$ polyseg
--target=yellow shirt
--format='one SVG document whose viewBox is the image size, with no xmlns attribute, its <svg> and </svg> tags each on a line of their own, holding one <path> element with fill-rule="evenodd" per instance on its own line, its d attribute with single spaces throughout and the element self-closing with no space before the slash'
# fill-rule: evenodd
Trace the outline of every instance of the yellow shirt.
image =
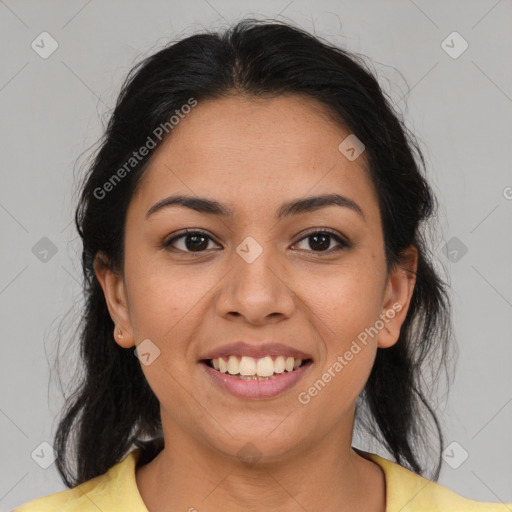
<svg viewBox="0 0 512 512">
<path fill-rule="evenodd" d="M 99 512 L 148 512 L 137 488 L 135 476 L 136 463 L 140 455 L 140 451 L 135 449 L 107 472 L 74 488 L 34 500 L 11 512 Z M 384 472 L 386 484 L 386 512 L 512 512 L 512 505 L 484 503 L 466 499 L 438 484 L 424 478 L 395 463 L 378 456 L 358 450 L 362 454 L 379 465 Z"/>
</svg>

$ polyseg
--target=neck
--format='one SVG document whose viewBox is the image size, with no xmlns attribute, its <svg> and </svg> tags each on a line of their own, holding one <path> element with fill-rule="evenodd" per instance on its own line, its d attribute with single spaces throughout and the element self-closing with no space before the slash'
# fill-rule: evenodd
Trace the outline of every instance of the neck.
<svg viewBox="0 0 512 512">
<path fill-rule="evenodd" d="M 193 511 L 206 512 L 276 511 L 283 512 L 303 510 L 315 510 L 343 512 L 363 510 L 367 512 L 385 512 L 385 485 L 384 474 L 378 465 L 359 456 L 350 446 L 351 437 L 334 431 L 312 447 L 276 461 L 268 462 L 263 458 L 252 464 L 219 453 L 200 445 L 184 433 L 177 429 L 164 438 L 173 440 L 150 463 L 137 469 L 136 474 L 137 486 L 149 512 Z"/>
</svg>

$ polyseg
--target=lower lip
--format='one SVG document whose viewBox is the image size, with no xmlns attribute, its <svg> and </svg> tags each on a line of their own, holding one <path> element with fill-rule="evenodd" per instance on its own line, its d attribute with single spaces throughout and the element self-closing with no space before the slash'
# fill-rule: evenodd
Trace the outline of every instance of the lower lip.
<svg viewBox="0 0 512 512">
<path fill-rule="evenodd" d="M 236 397 L 250 399 L 261 399 L 274 397 L 289 389 L 299 381 L 313 363 L 309 362 L 291 372 L 286 371 L 268 380 L 244 380 L 231 375 L 227 373 L 223 373 L 214 369 L 202 361 L 201 365 L 216 384 Z"/>
</svg>

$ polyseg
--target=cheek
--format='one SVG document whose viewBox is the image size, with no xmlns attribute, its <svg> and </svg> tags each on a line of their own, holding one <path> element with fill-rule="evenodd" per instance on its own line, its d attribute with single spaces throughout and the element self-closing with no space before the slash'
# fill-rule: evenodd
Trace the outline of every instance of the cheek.
<svg viewBox="0 0 512 512">
<path fill-rule="evenodd" d="M 349 407 L 355 400 L 363 388 L 371 370 L 377 349 L 377 340 L 375 326 L 382 311 L 382 292 L 385 280 L 385 265 L 376 264 L 375 259 L 354 258 L 349 264 L 333 267 L 329 274 L 306 280 L 302 295 L 305 303 L 312 313 L 310 317 L 320 338 L 321 350 L 319 363 L 307 384 L 300 391 L 306 394 L 298 399 L 302 403 L 313 401 L 317 404 L 337 403 L 330 412 L 335 415 Z"/>
<path fill-rule="evenodd" d="M 315 330 L 319 336 L 322 349 L 318 351 L 320 358 L 312 369 L 311 375 L 297 391 L 297 400 L 312 414 L 308 415 L 314 423 L 320 419 L 329 423 L 338 421 L 340 417 L 352 409 L 370 374 L 377 350 L 376 337 L 372 337 L 370 329 L 375 324 L 379 314 L 379 301 L 374 297 L 376 290 L 362 280 L 346 280 L 342 289 L 333 290 L 318 297 L 314 309 Z"/>
<path fill-rule="evenodd" d="M 182 411 L 190 407 L 190 399 L 188 393 L 182 392 L 187 386 L 189 368 L 195 364 L 194 340 L 198 338 L 196 334 L 204 316 L 205 292 L 212 287 L 214 283 L 209 283 L 206 274 L 202 275 L 174 266 L 156 264 L 141 257 L 125 261 L 130 314 L 136 345 L 149 338 L 158 349 L 158 355 L 151 364 L 142 365 L 142 370 L 150 386 L 160 402 L 167 409 L 177 411 L 179 418 Z"/>
<path fill-rule="evenodd" d="M 366 328 L 374 324 L 381 312 L 385 277 L 385 266 L 376 264 L 371 258 L 366 261 L 354 258 L 353 261 L 348 261 L 342 265 L 333 266 L 326 272 L 301 278 L 302 296 L 306 304 L 312 311 L 326 337 L 325 340 L 331 347 L 340 345 L 340 348 Z"/>
<path fill-rule="evenodd" d="M 154 261 L 150 256 L 146 260 L 143 255 L 139 257 L 127 258 L 125 262 L 127 291 L 129 299 L 130 316 L 136 342 L 149 338 L 160 347 L 172 347 L 173 351 L 187 350 L 186 340 L 193 339 L 193 331 L 196 326 L 200 325 L 207 299 L 208 290 L 213 289 L 219 278 L 212 272 L 194 272 L 190 266 L 182 267 Z"/>
</svg>

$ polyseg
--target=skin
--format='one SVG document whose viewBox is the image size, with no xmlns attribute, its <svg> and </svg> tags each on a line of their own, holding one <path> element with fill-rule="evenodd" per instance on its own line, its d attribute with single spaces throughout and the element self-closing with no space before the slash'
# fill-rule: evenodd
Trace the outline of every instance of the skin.
<svg viewBox="0 0 512 512">
<path fill-rule="evenodd" d="M 262 99 L 234 96 L 199 103 L 155 153 L 127 210 L 124 271 L 111 270 L 99 255 L 95 269 L 113 320 L 124 336 L 114 340 L 127 350 L 149 338 L 162 353 L 142 370 L 160 402 L 165 448 L 152 462 L 136 470 L 137 487 L 150 512 L 189 510 L 210 511 L 385 511 L 385 479 L 379 466 L 357 454 L 351 447 L 356 400 L 367 380 L 378 348 L 385 349 L 396 343 L 414 289 L 414 274 L 403 269 L 416 270 L 417 254 L 413 246 L 405 253 L 404 264 L 387 274 L 381 220 L 376 194 L 368 175 L 364 154 L 351 162 L 337 148 L 350 132 L 329 117 L 322 104 L 294 95 Z M 212 383 L 197 360 L 207 352 L 235 340 L 282 342 L 312 355 L 314 363 L 296 386 L 273 398 L 251 400 L 234 397 Z M 326 372 L 361 333 L 397 302 L 403 307 L 307 405 L 296 398 Z M 275 221 L 275 212 L 286 201 L 333 191 L 358 203 L 365 217 L 346 207 L 332 206 Z M 147 217 L 150 207 L 175 193 L 205 197 L 224 203 L 234 210 L 233 218 L 216 217 L 179 206 L 167 207 Z M 202 252 L 187 251 L 184 237 L 176 241 L 174 252 L 162 244 L 185 228 L 200 229 L 212 237 Z M 349 241 L 352 247 L 323 253 L 309 236 L 314 230 L 332 229 Z M 235 248 L 249 235 L 259 243 L 264 252 L 250 264 L 239 256 Z M 248 466 L 236 454 L 248 443 L 254 444 L 262 458 Z M 340 246 L 334 238 L 326 239 L 330 250 Z"/>
</svg>

